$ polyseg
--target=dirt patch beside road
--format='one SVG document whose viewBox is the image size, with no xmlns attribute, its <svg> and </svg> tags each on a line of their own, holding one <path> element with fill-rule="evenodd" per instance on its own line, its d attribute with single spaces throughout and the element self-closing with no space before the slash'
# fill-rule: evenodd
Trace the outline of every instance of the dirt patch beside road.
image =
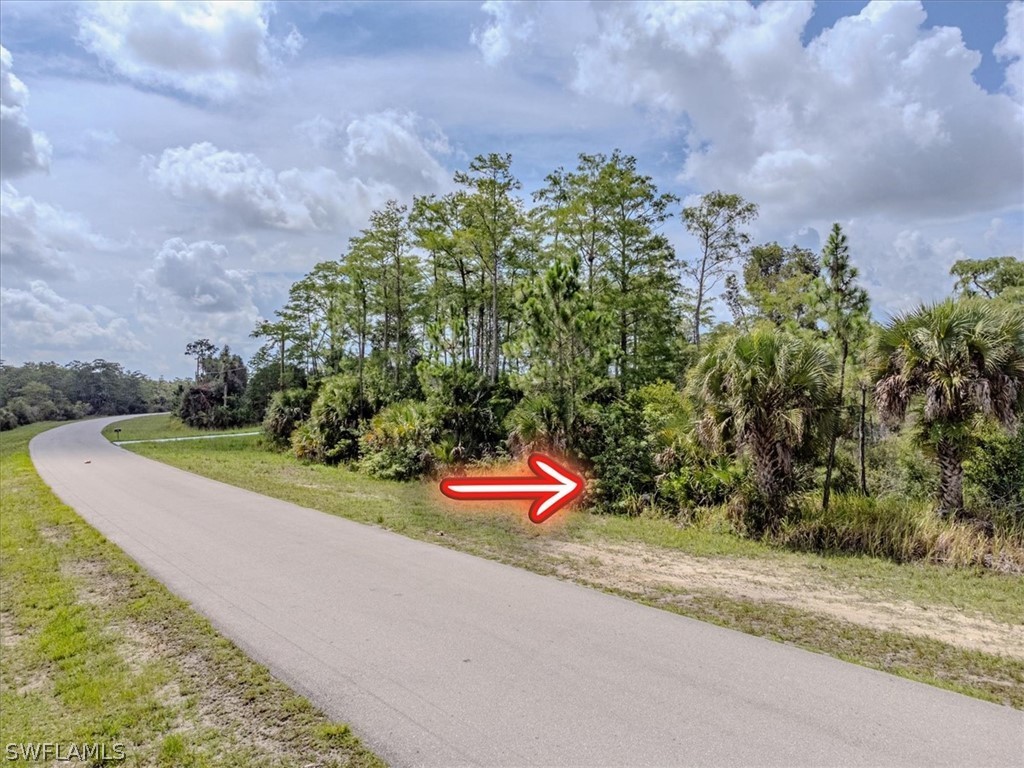
<svg viewBox="0 0 1024 768">
<path fill-rule="evenodd" d="M 819 575 L 801 567 L 763 559 L 699 557 L 642 545 L 589 544 L 551 540 L 543 544 L 560 564 L 557 569 L 565 578 L 582 579 L 606 588 L 641 593 L 653 590 L 670 590 L 680 595 L 715 593 L 729 597 L 759 602 L 771 602 L 848 621 L 866 627 L 934 639 L 955 646 L 1024 660 L 1024 628 L 971 615 L 949 608 L 933 606 L 925 607 L 909 601 L 888 601 L 864 592 L 823 583 Z"/>
</svg>

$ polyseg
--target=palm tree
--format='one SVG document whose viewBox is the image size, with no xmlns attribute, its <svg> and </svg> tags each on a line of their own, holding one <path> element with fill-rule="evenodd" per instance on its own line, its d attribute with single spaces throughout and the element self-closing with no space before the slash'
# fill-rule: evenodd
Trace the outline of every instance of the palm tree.
<svg viewBox="0 0 1024 768">
<path fill-rule="evenodd" d="M 835 360 L 818 342 L 765 327 L 731 339 L 701 359 L 690 384 L 701 414 L 697 429 L 705 444 L 748 452 L 753 464 L 759 504 L 764 507 L 761 522 L 766 529 L 774 526 L 781 517 L 794 484 L 794 463 L 799 448 L 812 438 L 822 433 L 834 402 Z"/>
<path fill-rule="evenodd" d="M 989 417 L 1010 428 L 1024 409 L 1024 309 L 981 300 L 943 301 L 897 316 L 877 336 L 872 347 L 876 405 L 883 420 L 892 426 L 903 422 L 912 398 L 921 394 L 917 416 L 917 437 L 921 445 L 936 457 L 940 469 L 938 508 L 940 516 L 963 515 L 963 460 L 974 443 L 974 422 L 979 418 Z"/>
</svg>

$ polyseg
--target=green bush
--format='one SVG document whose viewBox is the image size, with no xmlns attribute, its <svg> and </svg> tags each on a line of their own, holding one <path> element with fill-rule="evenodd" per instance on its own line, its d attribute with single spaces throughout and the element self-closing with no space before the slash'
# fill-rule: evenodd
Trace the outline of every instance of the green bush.
<svg viewBox="0 0 1024 768">
<path fill-rule="evenodd" d="M 748 480 L 748 466 L 743 462 L 733 460 L 725 456 L 714 457 L 691 455 L 689 460 L 682 462 L 674 471 L 659 478 L 659 495 L 674 511 L 691 510 L 695 508 L 717 506 L 725 503 L 742 489 Z"/>
<path fill-rule="evenodd" d="M 869 491 L 874 497 L 924 502 L 933 500 L 938 482 L 936 463 L 927 458 L 915 444 L 910 430 L 905 429 L 897 433 L 887 435 L 867 450 L 867 470 Z"/>
<path fill-rule="evenodd" d="M 359 450 L 359 430 L 361 407 L 357 377 L 345 374 L 339 374 L 326 379 L 322 382 L 308 418 L 293 436 L 292 445 L 297 457 L 330 465 L 357 458 Z"/>
<path fill-rule="evenodd" d="M 417 368 L 418 377 L 433 419 L 441 432 L 450 438 L 454 445 L 453 449 L 461 459 L 478 458 L 495 453 L 508 434 L 502 429 L 504 421 L 518 399 L 518 392 L 512 389 L 504 379 L 493 385 L 472 364 L 465 362 L 449 366 L 441 366 L 424 360 Z"/>
<path fill-rule="evenodd" d="M 183 392 L 181 401 L 178 407 L 177 415 L 185 424 L 197 428 L 213 428 L 215 424 L 214 410 L 217 408 L 218 400 L 217 394 L 206 384 L 191 385 Z"/>
<path fill-rule="evenodd" d="M 974 514 L 990 521 L 997 530 L 1024 532 L 1024 427 L 1018 427 L 1015 433 L 1008 433 L 993 425 L 985 425 L 981 431 L 978 443 L 965 462 L 965 499 L 967 507 Z"/>
<path fill-rule="evenodd" d="M 661 473 L 654 459 L 659 453 L 659 444 L 645 409 L 650 404 L 644 390 L 632 393 L 602 408 L 595 407 L 588 410 L 577 447 L 581 460 L 589 459 L 593 477 L 587 496 L 600 510 L 634 515 L 654 505 L 657 489 L 657 478 Z"/>
<path fill-rule="evenodd" d="M 19 422 L 17 416 L 10 410 L 6 408 L 0 408 L 0 431 L 5 431 L 13 429 L 19 426 Z"/>
<path fill-rule="evenodd" d="M 433 465 L 433 448 L 437 433 L 437 427 L 426 404 L 406 399 L 386 407 L 373 417 L 360 441 L 361 453 L 360 468 L 373 476 L 385 479 L 406 480 L 421 476 L 429 472 Z"/>
<path fill-rule="evenodd" d="M 514 454 L 524 455 L 537 450 L 553 451 L 559 453 L 564 453 L 568 444 L 562 416 L 551 399 L 545 395 L 530 395 L 523 398 L 508 414 L 505 419 L 508 446 Z"/>
<path fill-rule="evenodd" d="M 271 402 L 275 394 L 282 391 L 282 379 L 284 384 L 284 389 L 306 389 L 306 374 L 298 367 L 290 364 L 285 366 L 283 372 L 279 363 L 271 363 L 256 370 L 248 380 L 242 404 L 246 420 L 250 423 L 262 422 L 266 416 Z"/>
<path fill-rule="evenodd" d="M 263 421 L 263 430 L 269 441 L 280 449 L 290 444 L 292 433 L 301 422 L 308 418 L 316 392 L 312 390 L 294 388 L 277 392 L 272 396 Z"/>
</svg>

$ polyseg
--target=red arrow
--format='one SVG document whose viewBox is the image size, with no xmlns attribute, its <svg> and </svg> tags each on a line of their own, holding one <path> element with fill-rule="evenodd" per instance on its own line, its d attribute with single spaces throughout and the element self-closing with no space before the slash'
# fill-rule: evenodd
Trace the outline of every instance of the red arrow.
<svg viewBox="0 0 1024 768">
<path fill-rule="evenodd" d="M 581 494 L 584 486 L 583 479 L 543 454 L 532 454 L 528 459 L 528 464 L 535 475 L 512 477 L 453 477 L 442 479 L 440 486 L 441 492 L 447 497 L 458 500 L 488 500 L 535 499 L 529 510 L 529 519 L 535 523 L 542 523 Z"/>
</svg>

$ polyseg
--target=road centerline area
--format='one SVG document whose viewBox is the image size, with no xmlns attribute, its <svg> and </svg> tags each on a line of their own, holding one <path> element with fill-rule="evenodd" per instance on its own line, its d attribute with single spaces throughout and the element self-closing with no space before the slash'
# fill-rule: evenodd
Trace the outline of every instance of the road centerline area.
<svg viewBox="0 0 1024 768">
<path fill-rule="evenodd" d="M 347 720 L 374 750 L 395 765 L 1019 765 L 1024 749 L 1024 713 L 672 614 L 595 591 L 242 490 L 145 459 L 110 444 L 99 432 L 118 417 L 75 423 L 40 434 L 30 446 L 38 472 L 58 496 L 259 661 L 334 717 Z"/>
</svg>

